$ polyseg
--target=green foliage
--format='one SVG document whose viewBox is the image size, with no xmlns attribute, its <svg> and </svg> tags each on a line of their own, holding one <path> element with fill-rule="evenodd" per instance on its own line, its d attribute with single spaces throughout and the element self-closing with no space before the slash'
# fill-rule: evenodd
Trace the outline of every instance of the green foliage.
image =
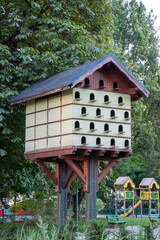
<svg viewBox="0 0 160 240">
<path fill-rule="evenodd" d="M 114 180 L 119 176 L 130 176 L 137 186 L 143 177 L 153 177 L 158 178 L 160 175 L 159 167 L 157 159 L 159 159 L 159 140 L 160 134 L 159 121 L 160 117 L 159 115 L 160 89 L 159 80 L 160 82 L 160 71 L 158 58 L 159 56 L 159 50 L 158 39 L 154 25 L 155 18 L 152 12 L 148 14 L 143 3 L 139 3 L 135 0 L 128 1 L 120 0 L 112 1 L 113 7 L 113 14 L 114 30 L 113 35 L 115 47 L 118 57 L 121 61 L 146 88 L 150 91 L 150 95 L 148 99 L 144 98 L 132 104 L 132 144 L 133 154 L 131 158 L 123 160 L 122 162 L 115 165 L 113 169 L 115 177 L 112 179 Z"/>
<path fill-rule="evenodd" d="M 104 205 L 102 200 L 101 199 L 97 199 L 96 203 L 97 215 L 98 213 L 102 208 L 103 210 Z"/>
<path fill-rule="evenodd" d="M 103 223 L 99 224 L 100 223 L 94 220 L 91 221 L 90 220 L 87 224 L 87 228 L 85 232 L 85 237 L 86 239 L 99 240 L 101 239 L 102 240 L 106 239 L 107 233 L 105 231 L 105 225 L 101 224 Z"/>
<path fill-rule="evenodd" d="M 59 227 L 55 224 L 49 224 L 43 217 L 39 217 L 35 224 L 32 222 L 27 222 L 22 224 L 20 223 L 4 223 L 0 225 L 0 239 L 3 240 L 33 240 L 52 240 L 50 239 L 59 240 L 65 240 L 84 239 L 89 240 L 118 239 L 120 240 L 125 239 L 133 239 L 144 240 L 149 239 L 154 240 L 159 239 L 159 231 L 155 234 L 154 230 L 155 226 L 150 225 L 148 218 L 125 218 L 128 226 L 137 226 L 137 232 L 135 233 L 133 229 L 130 231 L 126 230 L 124 226 L 119 229 L 115 231 L 108 229 L 106 219 L 102 219 L 88 222 L 87 224 L 83 222 L 83 227 L 79 227 L 79 232 L 77 232 L 77 227 L 74 222 L 70 221 L 63 227 Z M 154 237 L 152 236 L 154 232 Z M 80 222 L 79 225 L 80 226 Z"/>
<path fill-rule="evenodd" d="M 108 53 L 109 47 L 112 43 L 112 22 L 110 1 L 105 0 L 95 1 L 84 0 L 68 1 L 46 0 L 37 2 L 29 0 L 22 1 L 20 0 L 14 1 L 2 0 L 0 11 L 0 24 L 1 28 L 0 35 L 0 82 L 1 86 L 0 97 L 0 140 L 1 144 L 0 149 L 1 162 L 0 169 L 0 184 L 2 188 L 3 196 L 11 192 L 28 194 L 42 185 L 46 185 L 46 179 L 43 174 L 40 179 L 40 170 L 35 164 L 25 160 L 23 156 L 24 150 L 24 109 L 22 104 L 14 107 L 10 107 L 8 101 L 10 98 L 16 95 L 36 81 L 47 76 L 98 58 L 103 56 Z M 52 186 L 51 181 L 47 181 L 48 185 Z"/>
<path fill-rule="evenodd" d="M 38 200 L 31 199 L 27 200 L 24 201 L 14 205 L 9 209 L 13 212 L 15 212 L 18 210 L 23 210 L 26 215 L 31 215 L 35 217 L 37 219 L 41 216 L 43 216 L 44 219 L 48 221 L 49 224 L 56 222 L 57 218 L 57 199 L 44 200 L 39 198 Z"/>
</svg>

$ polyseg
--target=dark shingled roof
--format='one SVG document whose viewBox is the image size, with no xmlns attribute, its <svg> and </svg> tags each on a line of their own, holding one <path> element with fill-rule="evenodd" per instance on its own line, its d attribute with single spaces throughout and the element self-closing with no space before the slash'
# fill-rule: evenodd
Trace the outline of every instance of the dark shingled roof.
<svg viewBox="0 0 160 240">
<path fill-rule="evenodd" d="M 11 104 L 15 102 L 16 103 L 26 101 L 34 96 L 41 94 L 46 93 L 53 90 L 65 87 L 70 86 L 78 79 L 87 73 L 100 63 L 103 63 L 103 61 L 110 57 L 130 75 L 136 84 L 144 91 L 145 95 L 149 94 L 148 90 L 144 88 L 144 87 L 127 69 L 117 60 L 115 56 L 110 53 L 104 57 L 94 61 L 86 63 L 77 67 L 68 69 L 69 70 L 64 71 L 52 76 L 46 78 L 35 83 L 23 91 L 18 95 L 9 100 Z"/>
</svg>

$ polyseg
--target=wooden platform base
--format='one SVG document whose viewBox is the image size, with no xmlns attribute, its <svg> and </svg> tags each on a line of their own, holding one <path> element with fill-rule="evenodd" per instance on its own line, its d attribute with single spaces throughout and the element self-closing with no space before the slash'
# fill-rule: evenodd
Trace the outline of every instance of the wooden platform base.
<svg viewBox="0 0 160 240">
<path fill-rule="evenodd" d="M 58 159 L 62 159 L 66 156 L 72 156 L 72 159 L 75 160 L 83 161 L 89 156 L 94 156 L 98 157 L 98 160 L 105 161 L 111 161 L 108 159 L 113 158 L 123 158 L 130 157 L 132 153 L 132 149 L 119 149 L 115 147 L 110 148 L 94 147 L 88 147 L 84 146 L 80 147 L 74 146 L 68 146 L 70 147 L 60 148 L 52 148 L 40 150 L 25 152 L 24 156 L 27 159 L 33 160 L 38 158 L 39 159 L 43 159 L 45 162 L 45 160 L 48 162 L 58 161 Z"/>
<path fill-rule="evenodd" d="M 70 187 L 71 183 L 78 177 L 83 184 L 83 189 L 85 193 L 86 197 L 86 216 L 87 220 L 96 219 L 96 196 L 98 189 L 98 185 L 114 165 L 125 157 L 130 157 L 132 153 L 132 149 L 102 148 L 98 147 L 96 148 L 92 148 L 84 146 L 80 147 L 70 146 L 72 147 L 57 149 L 55 148 L 51 149 L 47 149 L 39 151 L 29 152 L 25 153 L 25 158 L 37 162 L 39 165 L 55 185 L 56 192 L 58 193 L 58 224 L 64 224 L 67 217 L 67 202 L 68 194 Z M 47 166 L 45 162 L 51 162 L 56 163 L 56 174 L 54 175 Z M 99 175 L 98 169 L 98 161 L 109 161 Z"/>
</svg>

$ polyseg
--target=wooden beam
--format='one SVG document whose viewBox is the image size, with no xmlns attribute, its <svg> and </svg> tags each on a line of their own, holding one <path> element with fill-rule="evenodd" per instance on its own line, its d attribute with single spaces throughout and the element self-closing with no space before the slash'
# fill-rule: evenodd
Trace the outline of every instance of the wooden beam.
<svg viewBox="0 0 160 240">
<path fill-rule="evenodd" d="M 92 150 L 90 149 L 77 149 L 76 154 L 79 156 L 86 156 L 90 155 L 90 154 Z"/>
<path fill-rule="evenodd" d="M 138 89 L 137 87 L 133 87 L 135 88 L 130 88 L 128 92 L 128 94 L 132 95 L 137 93 Z"/>
<path fill-rule="evenodd" d="M 70 171 L 69 171 L 63 184 L 63 185 L 64 190 L 67 186 L 72 176 L 73 172 L 73 170 L 71 168 Z"/>
<path fill-rule="evenodd" d="M 15 101 L 10 103 L 10 105 L 14 105 L 16 104 L 25 102 L 30 100 L 39 98 L 53 94 L 55 94 L 61 92 L 70 88 L 70 86 L 65 86 L 67 87 L 62 87 L 57 89 L 51 90 L 47 92 L 38 94 L 33 96 L 29 97 L 19 100 Z"/>
<path fill-rule="evenodd" d="M 71 178 L 70 179 L 68 183 L 68 188 L 69 188 L 72 182 L 76 179 L 77 175 L 75 172 L 72 172 Z"/>
<path fill-rule="evenodd" d="M 115 162 L 111 162 L 103 169 L 98 178 L 98 184 L 99 184 L 109 171 L 114 165 L 115 165 L 116 161 Z"/>
<path fill-rule="evenodd" d="M 97 156 L 104 156 L 104 155 L 106 151 L 104 150 L 99 150 L 93 149 L 91 153 L 91 155 L 99 157 Z"/>
<path fill-rule="evenodd" d="M 52 181 L 56 186 L 57 184 L 58 179 L 57 181 L 57 179 L 45 164 L 45 163 L 40 160 L 36 160 L 36 161 L 43 170 Z"/>
<path fill-rule="evenodd" d="M 37 158 L 39 158 L 37 159 L 42 158 L 57 157 L 61 159 L 62 159 L 62 156 L 65 155 L 70 155 L 75 153 L 73 151 L 75 150 L 72 148 L 68 149 L 61 149 L 57 150 L 47 149 L 42 152 L 41 151 L 29 152 L 27 153 L 26 151 L 24 155 L 25 159 L 36 160 Z"/>
<path fill-rule="evenodd" d="M 86 183 L 84 185 L 84 190 L 85 192 L 89 192 L 89 159 L 83 162 L 84 174 L 84 175 L 86 179 Z"/>
<path fill-rule="evenodd" d="M 57 184 L 55 188 L 55 190 L 58 194 L 59 193 L 61 192 L 60 185 L 60 162 L 57 162 L 56 165 L 56 172 Z"/>
<path fill-rule="evenodd" d="M 74 162 L 70 159 L 68 158 L 64 158 L 64 159 L 68 165 L 77 175 L 81 180 L 83 183 L 86 183 L 86 179 L 83 173 L 79 168 L 79 167 L 76 166 Z"/>
<path fill-rule="evenodd" d="M 132 153 L 133 152 L 121 152 L 119 156 L 119 157 L 124 158 L 126 158 L 129 157 L 127 158 L 131 157 Z"/>
</svg>

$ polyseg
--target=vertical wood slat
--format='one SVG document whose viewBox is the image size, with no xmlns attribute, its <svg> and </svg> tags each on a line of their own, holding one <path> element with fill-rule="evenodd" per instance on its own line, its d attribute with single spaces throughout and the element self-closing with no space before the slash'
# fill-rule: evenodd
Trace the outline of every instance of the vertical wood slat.
<svg viewBox="0 0 160 240">
<path fill-rule="evenodd" d="M 83 164 L 84 171 L 84 175 L 86 179 L 86 183 L 84 185 L 84 190 L 85 192 L 89 192 L 89 159 L 88 159 L 84 161 Z"/>
<path fill-rule="evenodd" d="M 58 161 L 56 164 L 56 172 L 57 184 L 55 188 L 56 192 L 59 193 L 60 193 L 60 185 L 61 175 L 60 168 L 60 164 Z"/>
</svg>

